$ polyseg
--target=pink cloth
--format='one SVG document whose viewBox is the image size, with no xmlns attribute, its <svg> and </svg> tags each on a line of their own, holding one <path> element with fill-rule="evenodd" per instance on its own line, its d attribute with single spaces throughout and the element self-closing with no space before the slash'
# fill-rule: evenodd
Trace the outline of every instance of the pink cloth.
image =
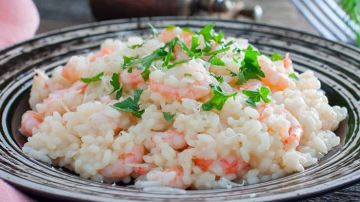
<svg viewBox="0 0 360 202">
<path fill-rule="evenodd" d="M 18 191 L 8 184 L 6 183 L 2 180 L 0 180 L 0 202 L 31 202 L 32 200 L 23 194 Z"/>
<path fill-rule="evenodd" d="M 4 48 L 13 44 L 33 37 L 39 25 L 39 15 L 35 5 L 31 0 L 0 0 L 0 49 Z"/>
</svg>

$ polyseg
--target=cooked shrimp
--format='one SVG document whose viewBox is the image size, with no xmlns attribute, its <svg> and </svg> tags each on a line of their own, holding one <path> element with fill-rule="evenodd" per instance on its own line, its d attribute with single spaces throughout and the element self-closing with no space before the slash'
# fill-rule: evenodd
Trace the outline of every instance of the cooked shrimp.
<svg viewBox="0 0 360 202">
<path fill-rule="evenodd" d="M 284 108 L 282 107 L 277 107 L 273 105 L 269 104 L 263 104 L 258 107 L 259 115 L 260 113 L 259 120 L 262 122 L 266 123 L 267 126 L 270 133 L 274 130 L 272 127 L 274 119 L 279 119 L 277 118 L 281 117 L 285 118 L 289 123 L 289 126 L 285 124 L 281 126 L 283 127 L 279 130 L 281 134 L 283 143 L 284 143 L 286 147 L 291 148 L 295 148 L 299 145 L 300 141 L 300 139 L 303 133 L 303 129 L 302 127 L 296 118 L 288 111 Z"/>
<path fill-rule="evenodd" d="M 76 106 L 77 106 L 82 103 L 83 94 L 87 87 L 87 85 L 83 83 L 79 82 L 77 83 L 76 83 L 71 87 L 67 89 L 59 90 L 53 91 L 55 92 L 50 93 L 49 97 L 45 99 L 40 103 L 36 105 L 36 110 L 40 113 L 46 115 L 50 115 L 54 112 L 57 112 L 61 114 L 65 113 L 67 111 L 71 111 L 75 110 Z"/>
<path fill-rule="evenodd" d="M 41 70 L 35 70 L 35 75 L 33 79 L 32 86 L 29 103 L 32 109 L 34 109 L 36 104 L 40 102 L 47 97 L 48 97 L 50 91 L 48 81 L 49 83 L 49 77 Z"/>
<path fill-rule="evenodd" d="M 147 149 L 150 149 L 155 147 L 157 142 L 165 142 L 167 143 L 174 149 L 180 150 L 186 148 L 187 146 L 187 144 L 184 137 L 185 137 L 184 133 L 179 132 L 175 130 L 168 130 L 165 132 L 156 132 L 147 139 L 144 144 Z"/>
<path fill-rule="evenodd" d="M 133 177 L 137 177 L 140 176 L 145 175 L 149 172 L 150 172 L 151 169 L 155 167 L 154 166 L 153 164 L 140 164 L 136 165 L 133 165 L 134 169 L 132 175 Z M 130 165 L 131 167 L 131 164 Z"/>
<path fill-rule="evenodd" d="M 182 30 L 179 28 L 175 28 L 173 29 L 165 29 L 161 32 L 159 36 L 160 40 L 166 43 L 170 41 L 176 37 L 178 37 L 184 41 L 187 46 L 190 46 L 191 44 L 192 37 L 193 33 L 189 31 L 183 30 Z"/>
<path fill-rule="evenodd" d="M 233 174 L 237 174 L 242 171 L 250 168 L 250 166 L 240 158 L 235 156 L 229 156 L 225 157 L 221 157 L 216 159 L 217 160 L 205 159 L 201 159 L 197 158 L 192 161 L 200 168 L 204 171 L 208 171 L 213 173 L 217 175 L 218 176 L 224 176 Z"/>
<path fill-rule="evenodd" d="M 77 81 L 82 77 L 82 73 L 86 70 L 88 70 L 88 66 L 84 57 L 74 56 L 75 57 L 71 57 L 68 63 L 64 66 L 62 70 L 62 74 L 63 78 L 64 78 L 70 82 L 73 83 Z"/>
<path fill-rule="evenodd" d="M 261 79 L 262 82 L 272 90 L 276 91 L 278 90 L 280 91 L 285 89 L 289 87 L 290 80 L 289 80 L 288 76 L 276 70 L 274 65 L 268 58 L 261 56 L 259 57 L 258 58 L 258 62 L 261 68 L 265 75 L 265 77 Z"/>
<path fill-rule="evenodd" d="M 130 74 L 128 71 L 123 71 L 120 76 L 120 81 L 127 86 L 129 85 L 133 87 L 137 87 L 140 84 L 145 83 L 145 82 L 141 75 L 142 70 L 135 69 L 134 68 Z"/>
<path fill-rule="evenodd" d="M 252 79 L 250 80 L 249 80 L 245 83 L 244 84 L 239 86 L 239 89 L 242 90 L 255 90 L 259 89 L 262 85 L 262 82 L 258 80 Z"/>
<path fill-rule="evenodd" d="M 209 94 L 211 89 L 209 85 L 211 81 L 210 75 L 202 65 L 194 61 L 190 61 L 189 63 L 184 65 L 178 66 L 166 71 L 166 72 L 162 79 L 155 78 L 150 74 L 150 89 L 153 91 L 158 93 L 168 100 L 181 100 L 182 98 L 197 99 L 201 98 Z M 185 75 L 190 72 L 191 72 L 190 76 L 188 77 Z"/>
<path fill-rule="evenodd" d="M 148 181 L 155 181 L 159 183 L 163 186 L 167 186 L 175 188 L 185 189 L 189 187 L 192 184 L 190 183 L 186 183 L 183 178 L 185 176 L 181 167 L 176 167 L 171 169 L 166 169 L 162 171 L 157 170 L 153 170 L 149 172 L 146 176 L 146 177 Z"/>
<path fill-rule="evenodd" d="M 34 111 L 26 111 L 22 116 L 20 132 L 25 136 L 30 137 L 32 136 L 32 133 L 33 129 L 38 128 L 39 126 L 43 121 L 43 116 L 40 114 Z"/>
<path fill-rule="evenodd" d="M 290 55 L 291 54 L 287 53 L 285 55 L 285 59 L 284 57 L 283 62 L 285 68 L 289 68 L 292 67 L 292 60 L 290 59 Z"/>
<path fill-rule="evenodd" d="M 96 61 L 97 58 L 106 56 L 112 53 L 114 51 L 111 49 L 106 48 L 104 49 L 103 49 L 97 52 L 93 55 L 90 57 L 90 61 L 92 62 Z"/>
<path fill-rule="evenodd" d="M 144 154 L 145 151 L 143 146 L 135 145 L 130 152 L 121 154 L 120 153 L 119 157 L 116 162 L 113 163 L 100 170 L 100 174 L 104 176 L 105 178 L 109 178 L 113 180 L 117 180 L 130 175 L 134 170 L 134 166 L 130 165 L 133 164 L 138 164 L 143 162 L 143 158 Z"/>
</svg>

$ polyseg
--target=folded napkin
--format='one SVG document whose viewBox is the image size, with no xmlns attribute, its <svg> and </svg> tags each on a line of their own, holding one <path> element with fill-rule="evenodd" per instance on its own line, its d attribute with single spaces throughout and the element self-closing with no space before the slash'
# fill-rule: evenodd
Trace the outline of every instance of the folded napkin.
<svg viewBox="0 0 360 202">
<path fill-rule="evenodd" d="M 33 37 L 39 25 L 39 14 L 32 0 L 0 0 L 0 49 L 4 48 L 13 44 Z"/>
<path fill-rule="evenodd" d="M 0 180 L 0 202 L 31 202 L 32 200 L 20 192 L 15 189 L 11 186 L 2 180 Z"/>
</svg>

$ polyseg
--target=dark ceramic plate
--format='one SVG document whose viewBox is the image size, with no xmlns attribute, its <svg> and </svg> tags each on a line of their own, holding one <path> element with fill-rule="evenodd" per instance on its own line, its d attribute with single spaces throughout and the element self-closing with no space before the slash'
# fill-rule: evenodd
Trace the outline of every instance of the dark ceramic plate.
<svg viewBox="0 0 360 202">
<path fill-rule="evenodd" d="M 334 42 L 312 35 L 301 32 L 283 28 L 253 23 L 199 18 L 171 18 L 134 19 L 110 21 L 75 27 L 45 34 L 28 41 L 0 51 L 0 117 L 1 121 L 0 150 L 0 177 L 5 179 L 17 186 L 38 195 L 61 199 L 75 199 L 91 201 L 134 200 L 148 201 L 153 200 L 177 200 L 181 201 L 212 200 L 228 200 L 251 199 L 257 201 L 300 198 L 326 192 L 357 182 L 360 178 L 359 116 L 360 112 L 359 100 L 360 92 L 360 50 L 350 46 Z M 122 38 L 131 35 L 149 35 L 148 22 L 159 28 L 171 24 L 198 28 L 210 22 L 215 22 L 218 29 L 223 31 L 227 35 L 246 38 L 264 53 L 270 53 L 274 51 L 291 53 L 297 71 L 303 71 L 309 69 L 313 70 L 322 82 L 322 88 L 326 93 L 332 105 L 344 106 L 349 110 L 349 115 L 336 132 L 341 138 L 341 144 L 320 160 L 318 164 L 307 169 L 303 172 L 297 173 L 278 179 L 262 183 L 227 189 L 189 191 L 185 194 L 161 194 L 147 193 L 140 190 L 123 186 L 113 186 L 82 179 L 72 173 L 66 172 L 29 158 L 22 153 L 21 147 L 25 139 L 19 135 L 18 131 L 21 114 L 29 108 L 27 102 L 34 68 L 44 69 L 48 72 L 57 66 L 65 63 L 71 55 L 83 54 L 98 48 L 100 43 L 107 38 Z"/>
</svg>

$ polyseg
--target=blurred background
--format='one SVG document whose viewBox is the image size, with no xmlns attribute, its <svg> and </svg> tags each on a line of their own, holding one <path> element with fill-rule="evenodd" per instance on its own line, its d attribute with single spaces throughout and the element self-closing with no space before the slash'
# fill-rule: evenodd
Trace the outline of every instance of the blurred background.
<svg viewBox="0 0 360 202">
<path fill-rule="evenodd" d="M 356 44 L 357 34 L 360 30 L 358 26 L 360 9 L 360 0 L 138 0 L 134 1 L 124 0 L 62 0 L 60 4 L 58 0 L 34 0 L 41 17 L 40 27 L 38 33 L 46 32 L 53 29 L 100 20 L 119 18 L 150 16 L 167 16 L 182 15 L 211 16 L 224 19 L 232 19 L 249 20 L 271 24 L 300 30 L 323 36 L 329 39 L 348 43 L 352 44 Z"/>
<path fill-rule="evenodd" d="M 360 0 L 60 0 L 0 0 L 0 24 L 2 28 L 0 31 L 0 48 L 8 46 L 16 42 L 31 38 L 33 35 L 57 29 L 80 24 L 110 19 L 151 16 L 211 16 L 217 18 L 226 19 L 245 20 L 258 22 L 281 26 L 303 31 L 322 36 L 329 39 L 360 46 Z"/>
</svg>

